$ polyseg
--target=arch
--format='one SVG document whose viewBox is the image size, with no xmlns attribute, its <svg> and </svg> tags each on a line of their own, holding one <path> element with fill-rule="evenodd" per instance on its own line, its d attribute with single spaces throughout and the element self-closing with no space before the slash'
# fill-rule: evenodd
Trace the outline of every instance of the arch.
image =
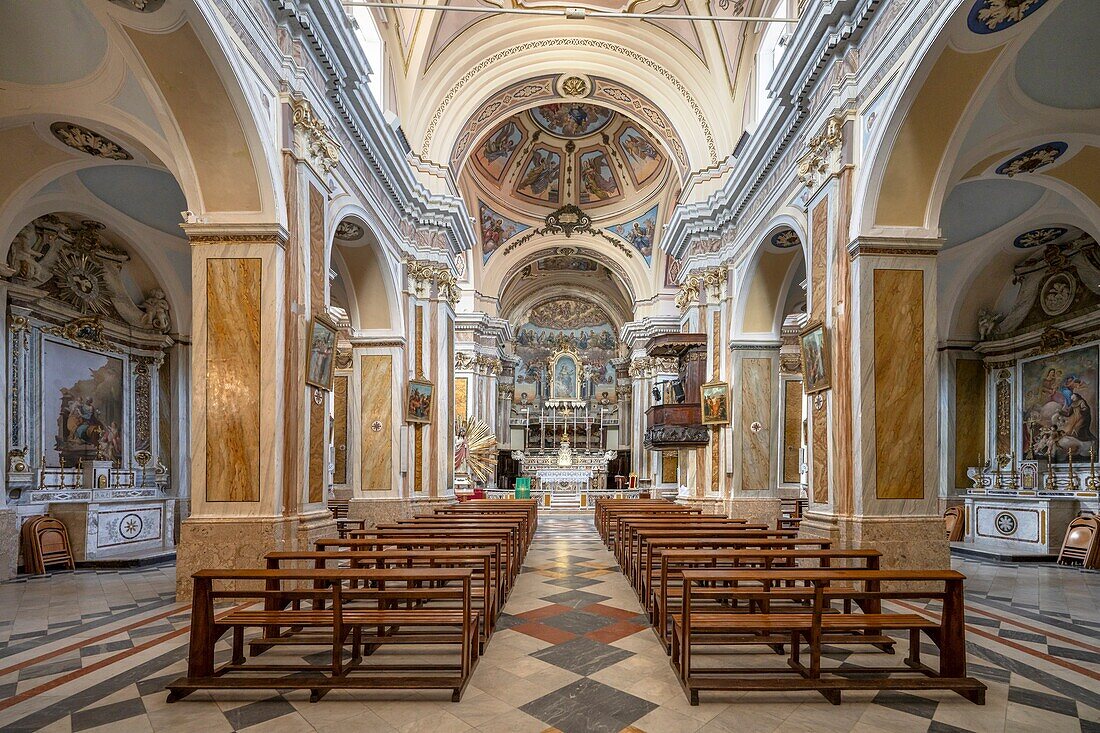
<svg viewBox="0 0 1100 733">
<path fill-rule="evenodd" d="M 326 229 L 329 234 L 326 255 L 327 271 L 330 267 L 339 274 L 348 292 L 349 319 L 354 330 L 391 334 L 403 334 L 403 320 L 397 269 L 398 257 L 384 245 L 367 211 L 358 203 L 351 202 L 330 207 Z M 352 221 L 364 230 L 361 238 L 353 241 L 335 240 L 337 226 L 344 221 Z"/>
<path fill-rule="evenodd" d="M 808 255 L 805 245 L 806 229 L 804 221 L 793 210 L 775 216 L 756 228 L 749 239 L 758 242 L 740 266 L 741 276 L 737 278 L 738 288 L 733 301 L 733 314 L 730 325 L 730 339 L 765 336 L 778 339 L 782 325 L 787 297 L 798 273 L 808 271 Z M 771 244 L 772 237 L 784 230 L 793 230 L 800 240 L 799 246 L 784 250 Z"/>
</svg>

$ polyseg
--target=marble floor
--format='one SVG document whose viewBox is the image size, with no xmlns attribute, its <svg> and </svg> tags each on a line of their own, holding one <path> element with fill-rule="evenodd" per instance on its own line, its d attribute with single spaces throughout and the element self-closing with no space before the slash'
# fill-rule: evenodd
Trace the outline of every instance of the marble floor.
<svg viewBox="0 0 1100 733">
<path fill-rule="evenodd" d="M 951 693 L 847 693 L 839 708 L 815 694 L 704 693 L 699 707 L 690 707 L 630 588 L 593 529 L 591 515 L 548 515 L 540 518 L 540 529 L 504 613 L 461 703 L 451 704 L 448 693 L 333 693 L 312 705 L 306 692 L 197 694 L 168 706 L 162 686 L 185 671 L 188 607 L 173 600 L 174 568 L 170 565 L 129 570 L 81 571 L 0 584 L 0 731 L 340 731 L 433 731 L 563 732 L 736 733 L 819 731 L 920 732 L 1100 731 L 1100 574 L 1055 567 L 956 561 L 956 567 L 968 575 L 968 640 L 971 673 L 990 686 L 985 707 L 978 707 Z M 833 664 L 858 663 L 859 655 L 838 647 L 827 655 Z"/>
</svg>

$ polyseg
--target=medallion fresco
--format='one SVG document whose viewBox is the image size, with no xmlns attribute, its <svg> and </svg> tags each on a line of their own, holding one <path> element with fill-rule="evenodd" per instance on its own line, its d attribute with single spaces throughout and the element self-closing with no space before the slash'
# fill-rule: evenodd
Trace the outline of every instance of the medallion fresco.
<svg viewBox="0 0 1100 733">
<path fill-rule="evenodd" d="M 517 234 L 529 228 L 529 227 L 498 213 L 483 203 L 479 202 L 479 222 L 482 247 L 483 264 L 488 262 L 491 255 L 503 244 Z"/>
<path fill-rule="evenodd" d="M 1046 227 L 1029 231 L 1016 237 L 1013 244 L 1016 248 L 1027 249 L 1050 244 L 1066 234 L 1068 229 L 1061 227 Z"/>
<path fill-rule="evenodd" d="M 620 191 L 609 163 L 605 154 L 601 151 L 591 151 L 581 155 L 579 159 L 579 199 L 581 203 L 590 203 L 594 201 L 601 201 L 618 196 Z"/>
<path fill-rule="evenodd" d="M 495 180 L 499 180 L 506 169 L 513 155 L 519 147 L 523 139 L 523 133 L 514 119 L 510 119 L 500 126 L 476 151 L 476 159 L 483 169 Z"/>
<path fill-rule="evenodd" d="M 527 392 L 543 398 L 549 396 L 548 361 L 553 353 L 564 347 L 572 349 L 579 355 L 581 364 L 581 397 L 598 397 L 605 391 L 614 396 L 615 371 L 611 361 L 617 355 L 618 343 L 617 333 L 606 312 L 595 304 L 580 299 L 560 298 L 533 307 L 527 322 L 517 332 L 515 344 L 518 361 L 515 373 L 517 392 Z"/>
<path fill-rule="evenodd" d="M 535 149 L 527 163 L 516 187 L 517 193 L 537 200 L 555 204 L 559 202 L 560 194 L 560 179 L 561 157 L 559 153 L 541 147 Z"/>
<path fill-rule="evenodd" d="M 655 173 L 660 170 L 663 160 L 659 150 L 647 137 L 633 126 L 627 125 L 619 134 L 618 141 L 636 183 L 640 185 L 644 183 Z"/>
<path fill-rule="evenodd" d="M 603 129 L 611 119 L 613 114 L 611 110 L 596 105 L 584 103 L 549 103 L 530 109 L 531 117 L 537 125 L 545 131 L 560 137 L 571 138 L 583 137 Z"/>
<path fill-rule="evenodd" d="M 652 256 L 655 239 L 658 206 L 654 207 L 644 214 L 623 224 L 611 226 L 610 231 L 624 239 L 642 254 L 648 264 L 652 264 Z"/>
<path fill-rule="evenodd" d="M 1000 175 L 1004 175 L 1010 178 L 1020 174 L 1032 173 L 1053 163 L 1068 150 L 1068 143 L 1056 141 L 1036 146 L 1015 156 L 998 166 L 995 172 Z"/>
<path fill-rule="evenodd" d="M 770 241 L 773 246 L 780 249 L 784 249 L 797 247 L 801 245 L 800 239 L 797 233 L 792 229 L 786 228 L 776 232 L 771 236 Z"/>
<path fill-rule="evenodd" d="M 1096 449 L 1098 429 L 1096 408 L 1098 369 L 1098 348 L 1092 346 L 1036 359 L 1022 364 L 1022 453 L 1025 458 L 1035 457 L 1059 463 L 1066 462 L 1072 450 L 1075 460 L 1087 460 L 1090 450 Z"/>
</svg>

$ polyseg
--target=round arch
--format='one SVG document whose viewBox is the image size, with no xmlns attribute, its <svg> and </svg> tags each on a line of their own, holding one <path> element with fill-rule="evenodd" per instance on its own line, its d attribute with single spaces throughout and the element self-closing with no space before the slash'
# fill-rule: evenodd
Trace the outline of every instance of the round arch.
<svg viewBox="0 0 1100 733">
<path fill-rule="evenodd" d="M 806 237 L 806 225 L 799 212 L 789 209 L 758 226 L 750 236 L 749 241 L 754 241 L 755 245 L 739 267 L 741 274 L 736 280 L 738 288 L 733 301 L 734 306 L 730 326 L 730 339 L 755 338 L 778 338 L 784 317 L 783 309 L 786 298 L 799 272 L 808 272 L 809 265 L 807 251 L 803 243 Z M 784 231 L 793 231 L 798 238 L 799 244 L 785 249 L 775 246 L 771 240 Z"/>
<path fill-rule="evenodd" d="M 349 316 L 353 329 L 398 334 L 403 333 L 403 321 L 399 283 L 399 257 L 378 234 L 379 229 L 375 220 L 363 206 L 354 201 L 330 206 L 325 231 L 329 233 L 327 241 L 326 265 L 338 273 L 349 292 Z M 348 220 L 362 229 L 362 235 L 356 240 L 337 240 L 335 236 L 338 225 Z"/>
</svg>

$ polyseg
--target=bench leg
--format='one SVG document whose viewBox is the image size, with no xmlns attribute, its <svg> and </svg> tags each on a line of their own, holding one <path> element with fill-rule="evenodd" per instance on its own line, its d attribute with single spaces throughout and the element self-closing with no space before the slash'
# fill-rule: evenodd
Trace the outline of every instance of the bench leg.
<svg viewBox="0 0 1100 733">
<path fill-rule="evenodd" d="M 244 627 L 240 626 L 234 626 L 232 630 L 232 655 L 231 664 L 236 665 L 241 665 L 245 663 L 245 657 L 243 649 L 244 643 Z"/>
<path fill-rule="evenodd" d="M 909 653 L 905 661 L 906 665 L 917 669 L 921 665 L 920 658 L 920 633 L 919 629 L 910 629 L 909 634 Z"/>
<path fill-rule="evenodd" d="M 820 689 L 819 691 L 832 705 L 841 705 L 841 691 L 837 689 Z"/>
<path fill-rule="evenodd" d="M 183 699 L 190 695 L 195 690 L 178 690 L 169 688 L 169 692 L 167 697 L 166 702 L 170 704 Z M 984 703 L 984 695 L 983 697 L 983 705 Z"/>
<path fill-rule="evenodd" d="M 977 705 L 985 705 L 986 690 L 984 687 L 980 689 L 960 690 L 957 691 L 960 696 Z"/>
</svg>

